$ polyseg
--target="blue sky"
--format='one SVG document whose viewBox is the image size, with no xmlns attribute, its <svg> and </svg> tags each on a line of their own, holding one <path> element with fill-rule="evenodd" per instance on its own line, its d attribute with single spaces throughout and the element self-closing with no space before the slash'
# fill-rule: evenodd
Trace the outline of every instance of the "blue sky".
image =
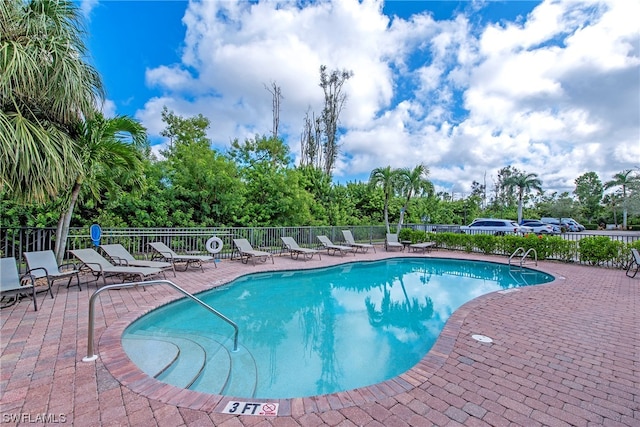
<svg viewBox="0 0 640 427">
<path fill-rule="evenodd" d="M 486 182 L 490 191 L 500 168 L 511 165 L 528 173 L 537 173 L 547 191 L 573 191 L 576 177 L 594 170 L 604 182 L 619 171 L 640 166 L 640 30 L 634 17 L 640 16 L 640 5 L 626 0 L 482 1 L 259 1 L 90 1 L 83 2 L 91 59 L 101 73 L 107 92 L 104 113 L 131 115 L 144 124 L 157 151 L 162 146 L 160 113 L 163 106 L 185 117 L 203 114 L 211 120 L 210 136 L 214 149 L 225 150 L 230 141 L 271 133 L 271 96 L 265 87 L 277 83 L 283 94 L 280 132 L 296 158 L 305 113 L 322 109 L 322 89 L 318 86 L 320 65 L 353 71 L 354 75 L 343 87 L 349 99 L 341 115 L 340 158 L 333 176 L 337 181 L 366 180 L 371 170 L 380 166 L 411 167 L 424 162 L 437 188 L 462 195 L 470 191 L 472 181 Z"/>
</svg>

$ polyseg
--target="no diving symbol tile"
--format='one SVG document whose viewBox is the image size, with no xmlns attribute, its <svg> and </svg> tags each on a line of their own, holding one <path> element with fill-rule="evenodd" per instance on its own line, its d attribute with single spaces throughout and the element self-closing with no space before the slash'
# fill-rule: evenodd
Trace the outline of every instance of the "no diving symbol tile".
<svg viewBox="0 0 640 427">
<path fill-rule="evenodd" d="M 255 402 L 233 401 L 229 401 L 222 412 L 227 414 L 240 415 L 270 416 L 277 416 L 279 405 L 279 403 L 271 402 Z"/>
</svg>

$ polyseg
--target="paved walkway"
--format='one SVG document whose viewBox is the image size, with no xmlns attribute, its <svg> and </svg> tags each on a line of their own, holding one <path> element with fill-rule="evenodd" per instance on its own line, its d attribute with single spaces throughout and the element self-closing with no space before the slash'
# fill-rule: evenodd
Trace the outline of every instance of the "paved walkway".
<svg viewBox="0 0 640 427">
<path fill-rule="evenodd" d="M 90 364 L 82 361 L 87 352 L 88 302 L 97 285 L 83 285 L 83 292 L 54 285 L 54 299 L 40 295 L 38 312 L 25 300 L 1 311 L 0 423 L 28 425 L 65 423 L 79 426 L 120 425 L 151 426 L 380 426 L 588 426 L 640 426 L 640 278 L 626 278 L 624 271 L 542 261 L 538 268 L 558 277 L 550 284 L 524 288 L 515 292 L 486 294 L 464 305 L 452 315 L 433 349 L 418 365 L 399 377 L 380 384 L 330 395 L 280 400 L 279 417 L 237 416 L 220 413 L 229 398 L 178 389 L 144 376 L 124 355 L 119 338 L 123 328 L 142 313 L 180 296 L 165 286 L 114 291 L 101 294 L 96 305 L 96 348 L 99 358 Z M 175 282 L 190 292 L 201 291 L 247 273 L 275 269 L 309 268 L 351 261 L 355 258 L 323 256 L 322 261 L 294 261 L 286 257 L 276 257 L 275 264 L 244 265 L 237 261 L 222 261 L 217 269 L 206 265 L 204 274 L 198 270 L 178 273 Z M 506 258 L 437 251 L 426 256 L 459 257 L 505 262 Z M 379 250 L 377 254 L 358 254 L 357 259 L 370 260 L 403 255 Z M 489 336 L 495 341 L 489 344 L 472 340 L 473 333 Z"/>
</svg>

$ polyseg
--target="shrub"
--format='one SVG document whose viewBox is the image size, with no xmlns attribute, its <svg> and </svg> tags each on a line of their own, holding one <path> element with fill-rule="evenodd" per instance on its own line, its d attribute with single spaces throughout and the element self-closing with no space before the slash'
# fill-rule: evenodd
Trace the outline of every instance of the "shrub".
<svg viewBox="0 0 640 427">
<path fill-rule="evenodd" d="M 616 263 L 619 259 L 621 242 L 613 241 L 608 237 L 604 236 L 595 236 L 582 238 L 579 243 L 579 251 L 580 261 L 594 265 L 598 265 L 606 263 L 610 261 Z"/>
<path fill-rule="evenodd" d="M 494 253 L 498 246 L 499 238 L 493 235 L 485 234 L 476 234 L 471 236 L 474 247 L 481 251 L 485 254 L 489 254 Z"/>
</svg>

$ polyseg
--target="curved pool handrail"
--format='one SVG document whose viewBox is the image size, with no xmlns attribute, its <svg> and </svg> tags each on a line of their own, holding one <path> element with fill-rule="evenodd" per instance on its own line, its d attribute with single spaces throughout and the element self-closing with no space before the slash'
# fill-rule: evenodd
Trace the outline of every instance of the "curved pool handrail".
<svg viewBox="0 0 640 427">
<path fill-rule="evenodd" d="M 177 290 L 229 324 L 234 328 L 234 344 L 233 351 L 237 351 L 238 347 L 238 339 L 239 329 L 237 324 L 204 302 L 169 280 L 151 280 L 153 281 L 135 282 L 108 285 L 100 288 L 90 296 L 89 309 L 88 342 L 87 351 L 87 356 L 81 360 L 87 362 L 95 361 L 97 356 L 94 352 L 94 308 L 95 301 L 101 292 L 114 289 L 118 289 L 159 284 L 165 284 L 170 286 Z"/>
</svg>

